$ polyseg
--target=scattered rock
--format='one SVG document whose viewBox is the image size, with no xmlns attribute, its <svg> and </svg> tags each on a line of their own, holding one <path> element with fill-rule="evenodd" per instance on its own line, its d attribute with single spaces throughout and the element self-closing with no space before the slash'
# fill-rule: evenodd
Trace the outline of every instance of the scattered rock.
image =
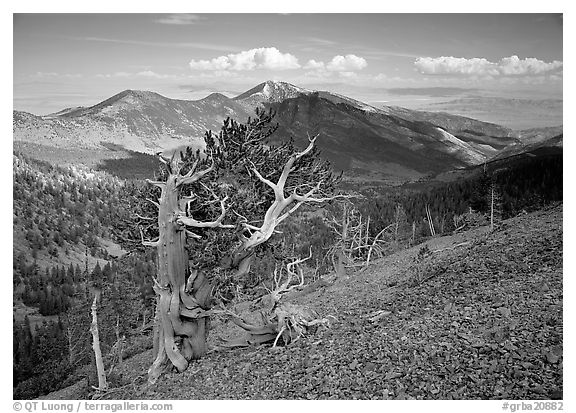
<svg viewBox="0 0 576 413">
<path fill-rule="evenodd" d="M 154 394 L 143 397 L 173 399 L 389 399 L 561 399 L 563 386 L 562 343 L 563 338 L 562 235 L 562 215 L 561 206 L 508 220 L 505 235 L 497 230 L 489 233 L 480 231 L 459 234 L 458 242 L 469 241 L 468 247 L 437 252 L 425 259 L 431 273 L 443 267 L 446 271 L 420 284 L 409 285 L 404 282 L 411 276 L 407 272 L 420 246 L 376 261 L 363 273 L 350 273 L 349 279 L 339 279 L 320 296 L 314 294 L 299 296 L 296 302 L 312 306 L 323 316 L 330 314 L 338 318 L 339 322 L 311 333 L 285 348 L 253 350 L 241 349 L 211 353 L 195 363 L 194 371 L 167 375 L 160 379 Z M 453 244 L 451 237 L 438 237 L 429 241 L 431 250 L 440 250 Z M 114 396 L 122 399 L 139 398 L 129 385 L 126 391 Z M 545 262 L 546 271 L 535 271 Z M 392 287 L 386 280 L 399 280 Z M 374 322 L 369 322 L 371 317 L 380 317 Z"/>
</svg>

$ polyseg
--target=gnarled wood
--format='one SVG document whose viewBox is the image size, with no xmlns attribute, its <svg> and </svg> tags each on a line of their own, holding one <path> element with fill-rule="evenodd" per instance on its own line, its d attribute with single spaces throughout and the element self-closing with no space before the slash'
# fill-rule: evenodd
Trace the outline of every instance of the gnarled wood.
<svg viewBox="0 0 576 413">
<path fill-rule="evenodd" d="M 157 333 L 155 333 L 155 359 L 148 372 L 149 382 L 154 383 L 161 374 L 173 367 L 180 372 L 185 370 L 191 360 L 202 357 L 207 352 L 206 341 L 208 330 L 207 315 L 204 310 L 210 307 L 210 292 L 212 287 L 204 276 L 189 270 L 186 243 L 187 236 L 200 237 L 185 228 L 188 227 L 211 228 L 230 228 L 222 222 L 226 213 L 225 200 L 220 200 L 221 214 L 215 221 L 202 222 L 186 215 L 181 208 L 183 204 L 179 195 L 181 185 L 193 183 L 205 176 L 213 169 L 213 165 L 201 172 L 196 171 L 197 161 L 185 175 L 180 175 L 181 164 L 173 157 L 168 165 L 170 173 L 161 186 L 156 182 L 149 182 L 161 188 L 161 194 L 158 204 L 158 219 L 159 237 L 156 241 L 144 243 L 157 248 L 158 275 L 154 289 L 158 295 L 157 310 L 158 318 Z"/>
<path fill-rule="evenodd" d="M 258 226 L 250 224 L 245 219 L 242 223 L 245 232 L 250 233 L 248 237 L 240 233 L 241 245 L 233 252 L 232 257 L 227 263 L 229 268 L 237 268 L 237 277 L 248 272 L 255 247 L 269 240 L 276 231 L 277 226 L 286 219 L 305 203 L 321 203 L 340 198 L 352 198 L 352 195 L 319 196 L 324 181 L 320 179 L 314 186 L 303 194 L 297 193 L 305 187 L 309 189 L 310 185 L 294 188 L 291 194 L 286 197 L 285 186 L 289 176 L 295 169 L 295 164 L 298 160 L 312 151 L 318 135 L 309 139 L 309 144 L 303 151 L 293 154 L 287 161 L 277 182 L 273 182 L 262 175 L 253 163 L 251 170 L 258 179 L 273 190 L 275 199 L 269 207 L 264 216 L 262 224 Z"/>
<path fill-rule="evenodd" d="M 179 371 L 186 369 L 190 361 L 205 354 L 210 315 L 215 313 L 212 309 L 212 287 L 201 271 L 189 270 L 186 240 L 201 238 L 200 231 L 195 232 L 193 228 L 238 228 L 240 244 L 222 263 L 225 268 L 236 270 L 236 276 L 248 273 L 257 246 L 269 240 L 278 226 L 305 203 L 322 203 L 333 199 L 350 197 L 346 195 L 327 196 L 323 191 L 333 191 L 336 180 L 326 164 L 315 163 L 313 158 L 300 159 L 314 152 L 314 145 L 317 137 L 309 138 L 309 145 L 302 151 L 291 154 L 285 150 L 291 145 L 268 149 L 272 159 L 288 159 L 279 172 L 275 166 L 269 169 L 265 165 L 268 151 L 262 142 L 276 128 L 266 128 L 272 117 L 260 114 L 257 119 L 240 126 L 227 119 L 217 141 L 207 132 L 206 144 L 210 166 L 198 172 L 200 156 L 190 166 L 192 154 L 189 149 L 180 161 L 175 155 L 171 159 L 161 158 L 168 173 L 165 180 L 148 182 L 161 190 L 160 198 L 148 200 L 158 208 L 158 224 L 159 236 L 157 240 L 142 240 L 143 244 L 157 248 L 158 275 L 156 281 L 158 329 L 155 333 L 155 359 L 149 371 L 149 380 L 152 384 L 163 372 L 174 367 Z M 192 216 L 192 205 L 198 198 L 193 192 L 184 196 L 180 193 L 190 185 L 196 188 L 213 170 L 223 183 L 218 190 L 227 191 L 236 188 L 226 178 L 238 176 L 248 179 L 256 179 L 273 189 L 274 200 L 265 213 L 261 225 L 253 225 L 246 220 L 235 226 L 224 223 L 227 198 L 219 199 L 207 185 L 200 191 L 204 194 L 210 193 L 220 205 L 220 214 L 212 220 Z M 317 320 L 304 311 L 282 310 L 283 306 L 275 305 L 276 312 L 270 315 L 270 320 L 261 326 L 253 326 L 240 320 L 235 322 L 252 332 L 246 343 L 279 342 L 280 336 L 285 343 L 293 339 L 292 332 L 304 333 L 305 327 Z M 303 286 L 303 275 L 290 267 L 289 279 L 286 284 L 287 291 L 296 289 L 291 280 L 297 276 Z M 236 195 L 242 196 L 244 187 L 231 194 L 235 207 L 243 204 Z M 267 175 L 281 173 L 276 183 L 262 175 L 261 170 Z M 287 183 L 291 173 L 298 175 L 295 184 Z M 257 210 L 261 211 L 262 205 L 256 201 Z M 277 301 L 283 295 L 279 291 Z"/>
<path fill-rule="evenodd" d="M 231 316 L 232 322 L 246 331 L 246 336 L 225 342 L 222 347 L 240 347 L 252 344 L 260 344 L 272 342 L 274 347 L 278 344 L 280 337 L 285 345 L 297 340 L 306 333 L 309 328 L 321 324 L 329 324 L 329 318 L 320 318 L 316 312 L 307 307 L 282 301 L 284 295 L 304 285 L 304 275 L 299 265 L 311 257 L 311 252 L 308 257 L 301 259 L 296 259 L 286 265 L 287 275 L 285 280 L 281 283 L 281 273 L 276 269 L 274 274 L 275 288 L 269 295 L 270 299 L 261 301 L 272 301 L 271 307 L 263 310 L 264 325 L 256 325 L 248 323 L 232 311 L 224 310 L 223 313 Z M 295 275 L 299 280 L 297 284 L 292 284 Z"/>
</svg>

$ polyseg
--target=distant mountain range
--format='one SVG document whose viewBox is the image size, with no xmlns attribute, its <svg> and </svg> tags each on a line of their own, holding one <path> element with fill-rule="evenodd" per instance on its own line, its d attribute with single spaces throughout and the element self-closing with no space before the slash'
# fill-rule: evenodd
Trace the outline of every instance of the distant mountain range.
<svg viewBox="0 0 576 413">
<path fill-rule="evenodd" d="M 215 93 L 197 101 L 190 101 L 170 99 L 153 92 L 126 90 L 92 107 L 68 109 L 49 115 L 40 117 L 23 112 L 14 112 L 14 139 L 67 149 L 74 148 L 101 148 L 103 143 L 115 144 L 134 151 L 151 153 L 179 146 L 188 141 L 199 142 L 207 129 L 218 130 L 227 116 L 244 120 L 250 115 L 241 105 L 223 95 Z"/>
<path fill-rule="evenodd" d="M 53 151 L 87 150 L 105 152 L 112 147 L 147 153 L 173 150 L 184 145 L 201 146 L 204 132 L 209 129 L 217 132 L 227 116 L 243 123 L 260 105 L 275 110 L 279 129 L 272 138 L 275 143 L 292 138 L 300 147 L 306 144 L 308 135 L 320 134 L 318 144 L 324 157 L 331 161 L 335 169 L 345 171 L 346 178 L 396 183 L 413 180 L 426 175 L 482 163 L 508 148 L 521 149 L 525 144 L 534 145 L 561 134 L 563 128 L 519 132 L 494 124 L 445 113 L 415 111 L 397 107 L 378 108 L 341 95 L 325 91 L 312 91 L 283 82 L 267 81 L 233 98 L 217 93 L 196 101 L 170 99 L 153 92 L 126 90 L 94 106 L 70 108 L 45 116 L 36 116 L 25 112 L 13 111 L 13 127 L 15 147 L 46 147 Z"/>
</svg>

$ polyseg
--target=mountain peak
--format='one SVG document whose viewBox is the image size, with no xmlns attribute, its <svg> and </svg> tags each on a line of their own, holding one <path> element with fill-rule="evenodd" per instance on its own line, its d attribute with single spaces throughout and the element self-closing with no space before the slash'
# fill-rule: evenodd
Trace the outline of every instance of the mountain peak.
<svg viewBox="0 0 576 413">
<path fill-rule="evenodd" d="M 215 93 L 212 93 L 200 100 L 201 101 L 205 101 L 224 102 L 230 99 L 229 98 L 223 94 L 218 92 L 213 92 Z"/>
<path fill-rule="evenodd" d="M 235 97 L 234 100 L 249 100 L 259 102 L 279 102 L 285 99 L 296 97 L 301 94 L 308 94 L 312 91 L 291 84 L 286 82 L 280 81 L 268 80 L 241 94 Z"/>
<path fill-rule="evenodd" d="M 80 107 L 68 109 L 52 114 L 46 116 L 45 119 L 62 118 L 73 118 L 91 114 L 92 115 L 105 112 L 115 111 L 119 109 L 126 108 L 144 106 L 151 103 L 155 103 L 164 101 L 168 99 L 157 93 L 149 91 L 127 89 L 95 105 L 88 107 Z"/>
<path fill-rule="evenodd" d="M 119 99 L 126 97 L 149 100 L 150 99 L 162 99 L 163 97 L 157 93 L 151 91 L 139 90 L 127 89 L 112 97 L 112 98 L 116 97 Z"/>
<path fill-rule="evenodd" d="M 160 101 L 169 99 L 155 92 L 144 90 L 126 89 L 101 102 L 96 106 L 104 104 L 109 105 L 117 102 L 126 101 L 132 103 L 141 103 L 155 101 Z"/>
</svg>

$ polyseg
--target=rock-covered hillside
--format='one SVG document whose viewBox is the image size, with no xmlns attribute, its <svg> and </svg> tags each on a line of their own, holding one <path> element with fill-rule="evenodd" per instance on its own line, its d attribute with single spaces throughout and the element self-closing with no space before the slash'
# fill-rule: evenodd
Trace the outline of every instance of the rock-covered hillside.
<svg viewBox="0 0 576 413">
<path fill-rule="evenodd" d="M 321 316 L 333 315 L 337 320 L 286 348 L 257 347 L 230 351 L 215 351 L 191 365 L 187 372 L 166 374 L 154 387 L 143 386 L 151 357 L 150 352 L 145 352 L 125 362 L 120 371 L 120 381 L 126 385 L 111 393 L 108 398 L 143 399 L 559 399 L 563 397 L 563 363 L 562 204 L 556 204 L 546 209 L 506 220 L 492 233 L 484 227 L 450 236 L 436 238 L 416 247 L 394 254 L 373 263 L 364 271 L 352 272 L 325 288 L 300 297 L 295 301 L 313 306 Z M 50 398 L 78 398 L 87 390 L 75 388 L 72 395 L 69 390 L 50 395 Z M 215 322 L 216 334 L 228 328 L 221 322 Z"/>
</svg>

